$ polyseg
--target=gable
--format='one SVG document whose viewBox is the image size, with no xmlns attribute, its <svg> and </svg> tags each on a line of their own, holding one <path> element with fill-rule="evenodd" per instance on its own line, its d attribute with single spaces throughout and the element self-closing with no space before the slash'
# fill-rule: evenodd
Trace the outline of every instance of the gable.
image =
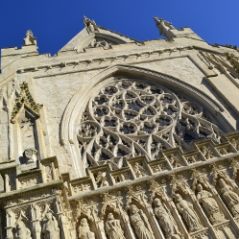
<svg viewBox="0 0 239 239">
<path fill-rule="evenodd" d="M 78 52 L 83 51 L 88 48 L 103 47 L 108 48 L 112 45 L 123 44 L 132 42 L 136 41 L 127 37 L 98 26 L 97 26 L 95 22 L 87 18 L 86 17 L 84 21 L 85 25 L 85 28 L 81 31 L 66 44 L 59 52 L 69 51 L 73 50 L 80 51 Z"/>
</svg>

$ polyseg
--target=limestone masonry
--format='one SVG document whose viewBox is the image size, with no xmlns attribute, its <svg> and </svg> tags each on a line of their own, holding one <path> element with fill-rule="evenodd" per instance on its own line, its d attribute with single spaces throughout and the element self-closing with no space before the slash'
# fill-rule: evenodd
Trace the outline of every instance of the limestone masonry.
<svg viewBox="0 0 239 239">
<path fill-rule="evenodd" d="M 22 48 L 7 48 L 1 50 L 0 99 L 0 224 L 0 239 L 208 239 L 239 239 L 239 136 L 237 132 L 239 124 L 239 49 L 232 46 L 210 45 L 189 28 L 178 29 L 165 20 L 155 18 L 156 26 L 165 39 L 140 42 L 98 26 L 94 21 L 85 17 L 84 21 L 85 27 L 55 55 L 39 54 L 36 38 L 31 31 L 26 32 Z"/>
</svg>

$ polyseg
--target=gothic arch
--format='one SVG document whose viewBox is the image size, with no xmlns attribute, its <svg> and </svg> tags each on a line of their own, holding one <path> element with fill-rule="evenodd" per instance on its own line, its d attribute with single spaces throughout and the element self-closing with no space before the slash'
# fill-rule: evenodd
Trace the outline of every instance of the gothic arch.
<svg viewBox="0 0 239 239">
<path fill-rule="evenodd" d="M 126 43 L 126 41 L 118 37 L 110 35 L 110 34 L 101 33 L 95 32 L 95 38 L 97 39 L 101 39 L 113 44 L 121 44 Z"/>
<path fill-rule="evenodd" d="M 82 164 L 79 159 L 79 151 L 78 147 L 76 143 L 77 141 L 76 132 L 75 128 L 77 120 L 82 116 L 88 102 L 92 96 L 92 92 L 98 92 L 104 87 L 108 84 L 113 81 L 113 77 L 121 76 L 129 78 L 137 79 L 146 81 L 150 84 L 159 85 L 174 92 L 178 93 L 182 95 L 187 95 L 186 98 L 190 99 L 198 104 L 202 105 L 205 112 L 211 112 L 212 115 L 217 116 L 217 124 L 221 130 L 226 132 L 230 130 L 231 128 L 229 124 L 223 116 L 223 109 L 218 103 L 211 99 L 205 94 L 192 86 L 173 77 L 164 74 L 141 68 L 121 65 L 117 65 L 106 69 L 95 76 L 90 80 L 87 88 L 91 90 L 89 92 L 85 89 L 80 90 L 70 101 L 64 113 L 61 128 L 61 142 L 69 151 L 73 161 L 72 162 L 75 169 L 79 172 L 86 167 Z M 105 151 L 106 155 L 108 153 Z"/>
</svg>

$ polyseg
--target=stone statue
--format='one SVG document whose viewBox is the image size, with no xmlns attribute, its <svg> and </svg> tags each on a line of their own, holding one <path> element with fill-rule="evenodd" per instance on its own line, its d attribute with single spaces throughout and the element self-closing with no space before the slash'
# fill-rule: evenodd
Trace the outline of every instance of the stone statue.
<svg viewBox="0 0 239 239">
<path fill-rule="evenodd" d="M 97 41 L 95 38 L 93 39 L 92 40 L 87 48 L 91 48 L 102 47 L 105 49 L 109 49 L 111 47 L 110 43 L 105 40 Z"/>
<path fill-rule="evenodd" d="M 178 229 L 173 220 L 170 216 L 161 202 L 160 199 L 156 198 L 154 201 L 154 212 L 160 226 L 166 237 L 166 238 L 175 239 L 180 239 L 180 237 L 178 234 Z"/>
<path fill-rule="evenodd" d="M 191 232 L 195 231 L 201 228 L 201 224 L 198 217 L 197 216 L 196 212 L 194 210 L 193 205 L 188 202 L 182 198 L 183 197 L 179 194 L 176 194 L 175 196 L 176 206 L 184 221 L 190 233 Z"/>
<path fill-rule="evenodd" d="M 34 36 L 32 31 L 30 30 L 29 29 L 26 33 L 26 35 L 24 39 L 24 46 L 35 45 L 37 44 L 36 38 Z"/>
<path fill-rule="evenodd" d="M 214 156 L 212 151 L 209 147 L 208 149 L 204 144 L 201 149 L 203 156 L 207 159 L 209 159 L 213 157 Z"/>
<path fill-rule="evenodd" d="M 82 218 L 80 221 L 80 225 L 78 227 L 78 239 L 95 239 L 95 235 L 94 232 L 91 231 L 87 220 L 86 218 Z"/>
<path fill-rule="evenodd" d="M 16 222 L 16 226 L 14 230 L 14 239 L 30 239 L 32 238 L 30 229 L 29 228 L 28 229 L 26 225 L 21 218 Z"/>
<path fill-rule="evenodd" d="M 102 171 L 98 172 L 98 173 L 96 177 L 96 182 L 98 187 L 102 187 L 109 186 L 108 179 L 107 181 L 107 176 L 106 172 L 100 172 Z"/>
<path fill-rule="evenodd" d="M 136 162 L 134 166 L 134 170 L 136 177 L 141 177 L 145 176 L 145 171 L 143 167 L 138 163 L 140 162 Z"/>
<path fill-rule="evenodd" d="M 231 141 L 232 145 L 238 150 L 239 150 L 239 140 L 235 138 L 234 137 Z"/>
<path fill-rule="evenodd" d="M 133 203 L 130 207 L 130 220 L 133 227 L 135 233 L 137 237 L 137 239 L 152 239 L 154 238 L 152 234 L 149 229 L 150 226 L 149 225 L 148 220 L 142 210 L 138 209 L 138 207 L 134 204 Z"/>
<path fill-rule="evenodd" d="M 58 223 L 56 219 L 53 215 L 51 211 L 47 211 L 42 221 L 42 239 L 59 239 L 60 237 L 60 231 L 58 225 Z"/>
<path fill-rule="evenodd" d="M 219 179 L 219 185 L 221 197 L 222 197 L 229 210 L 230 210 L 233 216 L 239 216 L 239 198 L 238 194 L 234 192 L 232 188 L 226 183 L 224 179 L 220 178 L 222 179 Z"/>
<path fill-rule="evenodd" d="M 106 220 L 105 224 L 105 228 L 106 234 L 109 239 L 125 239 L 124 233 L 121 227 L 120 220 L 114 218 L 114 217 L 113 213 L 109 213 Z"/>
<path fill-rule="evenodd" d="M 160 21 L 163 27 L 168 30 L 176 30 L 176 29 L 171 22 L 169 22 L 163 19 L 160 19 Z"/>
<path fill-rule="evenodd" d="M 158 17 L 154 17 L 154 18 L 156 22 L 159 27 L 164 29 L 167 30 L 173 30 L 177 29 L 173 26 L 173 24 L 161 18 L 160 20 Z"/>
<path fill-rule="evenodd" d="M 159 19 L 158 17 L 153 18 L 155 19 L 156 24 L 160 31 L 160 34 L 165 36 L 165 37 L 170 39 L 171 38 L 173 37 L 172 30 L 178 30 L 172 25 L 173 24 L 163 19 Z"/>
<path fill-rule="evenodd" d="M 201 184 L 198 184 L 197 187 L 197 198 L 199 202 L 202 206 L 206 214 L 209 218 L 209 219 L 212 223 L 216 223 L 222 221 L 224 218 L 223 214 L 220 211 L 220 209 L 216 201 L 213 197 L 212 193 L 204 189 L 203 188 Z"/>
<path fill-rule="evenodd" d="M 89 33 L 95 33 L 93 32 L 98 31 L 98 28 L 95 22 L 95 21 L 92 20 L 84 16 L 84 24 L 86 28 Z"/>
<path fill-rule="evenodd" d="M 28 148 L 24 151 L 23 155 L 26 160 L 26 162 L 27 164 L 35 162 L 37 159 L 37 155 L 38 151 L 34 148 Z"/>
</svg>

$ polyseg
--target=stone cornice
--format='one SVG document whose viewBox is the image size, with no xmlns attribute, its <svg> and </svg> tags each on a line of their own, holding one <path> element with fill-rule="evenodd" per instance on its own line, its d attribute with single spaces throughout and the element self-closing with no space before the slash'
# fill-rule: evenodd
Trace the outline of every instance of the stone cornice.
<svg viewBox="0 0 239 239">
<path fill-rule="evenodd" d="M 44 77 L 50 77 L 54 75 L 61 74 L 65 74 L 77 72 L 82 71 L 86 71 L 105 68 L 110 64 L 116 64 L 128 61 L 127 63 L 133 64 L 136 63 L 151 62 L 149 61 L 161 60 L 161 56 L 165 54 L 170 54 L 170 58 L 174 58 L 173 53 L 181 53 L 186 51 L 195 50 L 199 50 L 204 51 L 215 54 L 224 55 L 224 52 L 216 51 L 213 49 L 207 49 L 202 47 L 192 46 L 187 46 L 183 47 L 175 47 L 163 49 L 149 50 L 141 52 L 137 52 L 129 54 L 119 54 L 115 56 L 110 56 L 110 55 L 103 57 L 105 58 L 99 57 L 101 58 L 92 56 L 90 60 L 86 59 L 70 61 L 65 60 L 58 63 L 42 65 L 35 67 L 34 66 L 26 68 L 21 68 L 17 70 L 17 73 L 34 73 L 43 70 L 45 71 Z M 51 73 L 51 71 L 55 71 L 55 69 L 67 69 L 67 67 L 77 68 L 81 67 L 83 68 L 79 70 L 69 71 L 65 71 L 58 73 Z"/>
</svg>

